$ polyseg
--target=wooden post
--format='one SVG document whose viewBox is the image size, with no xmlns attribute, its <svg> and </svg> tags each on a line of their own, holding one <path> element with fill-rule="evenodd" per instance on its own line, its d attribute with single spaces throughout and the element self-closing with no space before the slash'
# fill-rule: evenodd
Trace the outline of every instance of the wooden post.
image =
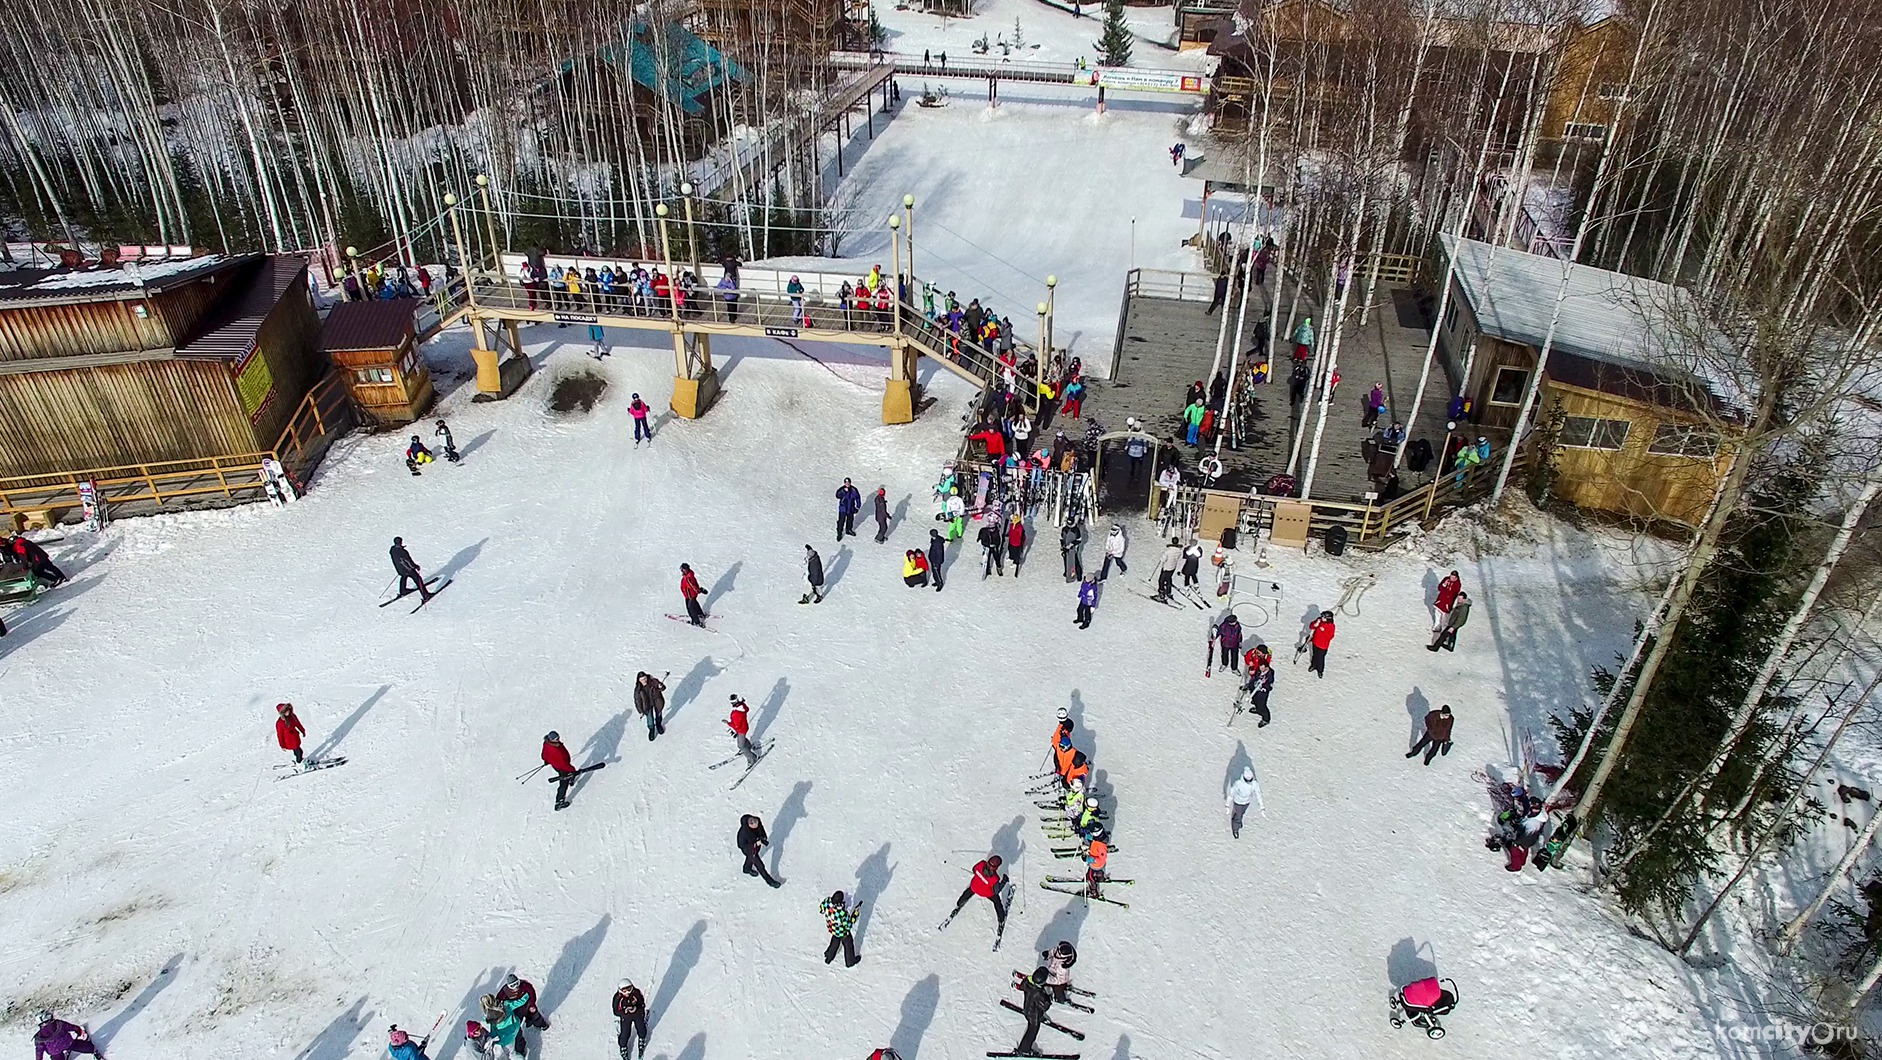
<svg viewBox="0 0 1882 1060">
<path fill-rule="evenodd" d="M 139 465 L 139 469 L 153 498 L 161 505 L 164 499 L 149 471 L 148 465 Z"/>
<path fill-rule="evenodd" d="M 319 413 L 318 388 L 310 394 L 309 406 L 315 422 L 321 436 L 326 435 L 326 429 Z"/>
<path fill-rule="evenodd" d="M 223 491 L 228 499 L 233 500 L 233 494 L 225 473 L 220 463 L 220 458 L 213 459 L 213 468 L 216 472 Z"/>
</svg>

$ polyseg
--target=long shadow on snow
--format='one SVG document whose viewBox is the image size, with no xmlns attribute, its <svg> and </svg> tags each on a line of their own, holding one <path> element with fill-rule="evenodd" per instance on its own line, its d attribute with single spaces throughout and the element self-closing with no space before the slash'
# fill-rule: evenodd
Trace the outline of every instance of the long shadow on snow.
<svg viewBox="0 0 1882 1060">
<path fill-rule="evenodd" d="M 709 680 L 725 672 L 725 668 L 718 665 L 713 657 L 708 655 L 697 662 L 687 674 L 673 687 L 665 712 L 665 718 L 670 721 L 677 717 L 682 708 L 694 700 L 703 689 L 703 685 Z"/>
<path fill-rule="evenodd" d="M 468 457 L 471 453 L 480 448 L 497 432 L 493 428 L 482 432 L 469 441 L 463 448 L 459 450 L 460 457 Z"/>
<path fill-rule="evenodd" d="M 353 727 L 390 691 L 390 684 L 381 686 L 335 727 L 320 744 L 308 753 L 307 757 L 317 761 L 335 752 Z"/>
<path fill-rule="evenodd" d="M 705 609 L 710 612 L 718 600 L 734 588 L 736 577 L 742 569 L 743 561 L 733 562 L 715 582 L 702 603 Z"/>
<path fill-rule="evenodd" d="M 860 909 L 853 933 L 860 948 L 876 900 L 887 888 L 894 875 L 895 865 L 888 863 L 891 843 L 885 843 L 860 865 L 856 874 L 857 884 L 851 895 Z"/>
<path fill-rule="evenodd" d="M 1416 684 L 1406 698 L 1405 702 L 1410 721 L 1410 733 L 1407 740 L 1408 749 L 1416 741 L 1423 728 L 1424 715 L 1431 710 L 1430 701 Z"/>
<path fill-rule="evenodd" d="M 762 703 L 752 721 L 751 732 L 754 740 L 759 740 L 768 733 L 770 725 L 781 708 L 783 702 L 789 693 L 790 687 L 787 679 L 779 678 Z"/>
<path fill-rule="evenodd" d="M 69 609 L 50 611 L 36 609 L 28 614 L 26 618 L 8 626 L 8 635 L 0 641 L 0 646 L 5 648 L 4 657 L 14 654 L 36 639 L 55 630 L 71 616 L 73 610 Z"/>
<path fill-rule="evenodd" d="M 486 537 L 476 543 L 466 547 L 453 555 L 435 575 L 439 580 L 449 579 L 457 572 L 468 566 L 478 558 L 484 545 L 490 540 Z"/>
<path fill-rule="evenodd" d="M 1253 763 L 1242 740 L 1238 740 L 1235 751 L 1228 764 L 1223 783 L 1223 791 L 1225 796 L 1230 785 L 1241 776 L 1244 769 L 1252 767 Z"/>
<path fill-rule="evenodd" d="M 175 981 L 175 972 L 180 968 L 185 955 L 179 952 L 169 959 L 153 980 L 142 989 L 132 1001 L 106 1022 L 91 1031 L 90 1036 L 94 1042 L 102 1046 L 108 1046 L 121 1028 L 144 1010 L 158 994 Z"/>
<path fill-rule="evenodd" d="M 795 825 L 808 816 L 805 804 L 813 783 L 809 781 L 799 781 L 773 818 L 773 823 L 770 832 L 771 863 L 770 870 L 774 876 L 779 874 L 783 842 Z"/>
<path fill-rule="evenodd" d="M 703 937 L 707 930 L 707 920 L 701 919 L 692 926 L 676 948 L 649 1007 L 649 1031 L 657 1028 L 664 1014 L 679 994 L 693 968 L 697 966 L 703 952 Z M 702 1035 L 692 1040 L 697 1043 L 704 1039 Z"/>
<path fill-rule="evenodd" d="M 1387 984 L 1394 990 L 1414 981 L 1438 975 L 1434 952 L 1429 943 L 1421 945 L 1409 936 L 1396 942 L 1388 953 L 1386 960 Z"/>
<path fill-rule="evenodd" d="M 631 707 L 613 716 L 584 743 L 577 756 L 578 760 L 584 765 L 600 761 L 619 762 L 619 747 L 627 727 Z"/>
<path fill-rule="evenodd" d="M 825 573 L 825 581 L 822 592 L 827 596 L 834 588 L 848 567 L 853 552 L 848 546 L 844 544 L 833 557 L 831 562 Z"/>
<path fill-rule="evenodd" d="M 1089 901 L 1080 897 L 1070 897 L 1065 907 L 1053 916 L 1037 937 L 1033 947 L 1035 953 L 1050 950 L 1059 940 L 1069 941 L 1076 947 L 1091 905 Z"/>
<path fill-rule="evenodd" d="M 367 1024 L 373 1022 L 377 1014 L 364 1008 L 367 998 L 361 997 L 339 1015 L 296 1055 L 295 1060 L 343 1060 L 350 1052 L 354 1041 Z"/>
<path fill-rule="evenodd" d="M 891 1038 L 891 1046 L 903 1060 L 914 1060 L 924 1036 L 932 1022 L 938 1008 L 941 993 L 940 978 L 937 974 L 930 974 L 912 987 L 902 1002 L 899 1023 Z"/>
<path fill-rule="evenodd" d="M 572 991 L 593 960 L 606 936 L 611 923 L 611 914 L 604 913 L 593 927 L 567 941 L 544 981 L 538 1007 L 545 1014 L 553 1013 Z"/>
</svg>

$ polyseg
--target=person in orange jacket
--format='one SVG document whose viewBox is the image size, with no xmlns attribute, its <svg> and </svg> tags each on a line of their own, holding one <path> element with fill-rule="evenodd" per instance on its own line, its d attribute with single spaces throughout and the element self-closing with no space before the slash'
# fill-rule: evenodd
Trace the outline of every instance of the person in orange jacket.
<svg viewBox="0 0 1882 1060">
<path fill-rule="evenodd" d="M 303 763 L 302 737 L 305 733 L 304 726 L 295 713 L 291 704 L 283 702 L 277 705 L 277 718 L 275 724 L 277 741 L 281 749 L 291 752 L 296 766 Z"/>
</svg>

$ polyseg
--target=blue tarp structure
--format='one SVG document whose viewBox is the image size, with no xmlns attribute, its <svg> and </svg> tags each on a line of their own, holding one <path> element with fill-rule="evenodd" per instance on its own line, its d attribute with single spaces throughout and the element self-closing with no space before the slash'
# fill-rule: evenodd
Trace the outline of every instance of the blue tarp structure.
<svg viewBox="0 0 1882 1060">
<path fill-rule="evenodd" d="M 688 115 L 700 115 L 706 111 L 701 98 L 723 85 L 747 80 L 747 72 L 709 43 L 677 24 L 668 24 L 663 30 L 665 37 L 664 56 L 657 53 L 652 34 L 659 32 L 645 22 L 637 20 L 632 24 L 628 41 L 609 44 L 597 50 L 593 57 L 616 67 L 620 66 L 625 55 L 632 80 L 642 87 L 675 103 Z M 575 66 L 575 59 L 562 64 L 561 72 L 565 74 Z"/>
</svg>

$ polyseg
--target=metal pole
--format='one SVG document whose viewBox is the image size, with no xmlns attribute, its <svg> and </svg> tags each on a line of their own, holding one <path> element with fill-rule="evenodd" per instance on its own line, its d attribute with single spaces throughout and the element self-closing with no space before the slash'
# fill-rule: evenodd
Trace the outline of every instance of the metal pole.
<svg viewBox="0 0 1882 1060">
<path fill-rule="evenodd" d="M 1429 486 L 1426 505 L 1420 523 L 1428 522 L 1432 510 L 1435 502 L 1435 497 L 1441 477 L 1445 472 L 1443 464 L 1450 451 L 1451 444 L 1457 425 L 1455 421 L 1447 421 L 1447 432 L 1445 444 L 1438 458 L 1438 466 Z"/>
<path fill-rule="evenodd" d="M 901 268 L 900 241 L 897 234 L 902 222 L 899 216 L 892 214 L 888 219 L 888 225 L 891 231 L 892 253 L 892 265 L 895 275 L 889 280 L 893 285 L 892 292 L 893 314 L 893 333 L 899 338 L 902 333 L 902 295 L 900 277 Z M 897 343 L 898 354 L 902 347 Z"/>
<path fill-rule="evenodd" d="M 906 238 L 908 250 L 908 270 L 912 289 L 916 269 L 913 219 L 912 214 L 915 201 L 913 194 L 906 194 L 903 199 L 904 213 L 906 228 Z"/>
<path fill-rule="evenodd" d="M 1040 352 L 1042 358 L 1050 354 L 1053 340 L 1053 328 L 1055 321 L 1055 292 L 1057 281 L 1056 275 L 1048 275 L 1046 279 L 1047 293 L 1045 330 L 1042 340 L 1044 347 Z"/>
<path fill-rule="evenodd" d="M 360 296 L 360 300 L 366 300 L 368 294 L 364 289 L 363 279 L 359 276 L 358 265 L 358 250 L 356 246 L 349 245 L 344 249 L 349 263 L 349 275 L 354 279 L 355 289 Z"/>
<path fill-rule="evenodd" d="M 493 255 L 493 267 L 497 272 L 502 282 L 507 286 L 510 281 L 509 276 L 501 261 L 501 245 L 497 239 L 489 188 L 490 180 L 486 174 L 477 174 L 475 182 L 479 189 L 485 216 L 486 227 Z"/>
<path fill-rule="evenodd" d="M 676 285 L 673 272 L 668 231 L 666 221 L 669 211 L 665 203 L 658 203 L 655 208 L 661 239 L 662 257 L 669 285 L 668 304 L 670 315 L 676 331 L 679 327 L 679 319 L 677 309 L 677 301 L 674 297 Z"/>
<path fill-rule="evenodd" d="M 460 223 L 456 209 L 459 200 L 454 193 L 447 192 L 443 198 L 450 220 L 461 263 L 464 267 L 466 284 L 467 299 L 474 309 L 477 305 L 474 284 L 472 280 Z"/>
<path fill-rule="evenodd" d="M 702 272 L 699 259 L 698 239 L 691 204 L 694 187 L 690 182 L 683 182 L 680 187 L 687 229 L 692 270 L 696 283 L 703 283 Z"/>
<path fill-rule="evenodd" d="M 1037 412 L 1043 405 L 1044 386 L 1043 381 L 1048 335 L 1049 306 L 1045 301 L 1037 304 L 1039 321 L 1041 349 L 1035 354 L 1036 374 L 1035 383 L 1031 403 Z"/>
</svg>

